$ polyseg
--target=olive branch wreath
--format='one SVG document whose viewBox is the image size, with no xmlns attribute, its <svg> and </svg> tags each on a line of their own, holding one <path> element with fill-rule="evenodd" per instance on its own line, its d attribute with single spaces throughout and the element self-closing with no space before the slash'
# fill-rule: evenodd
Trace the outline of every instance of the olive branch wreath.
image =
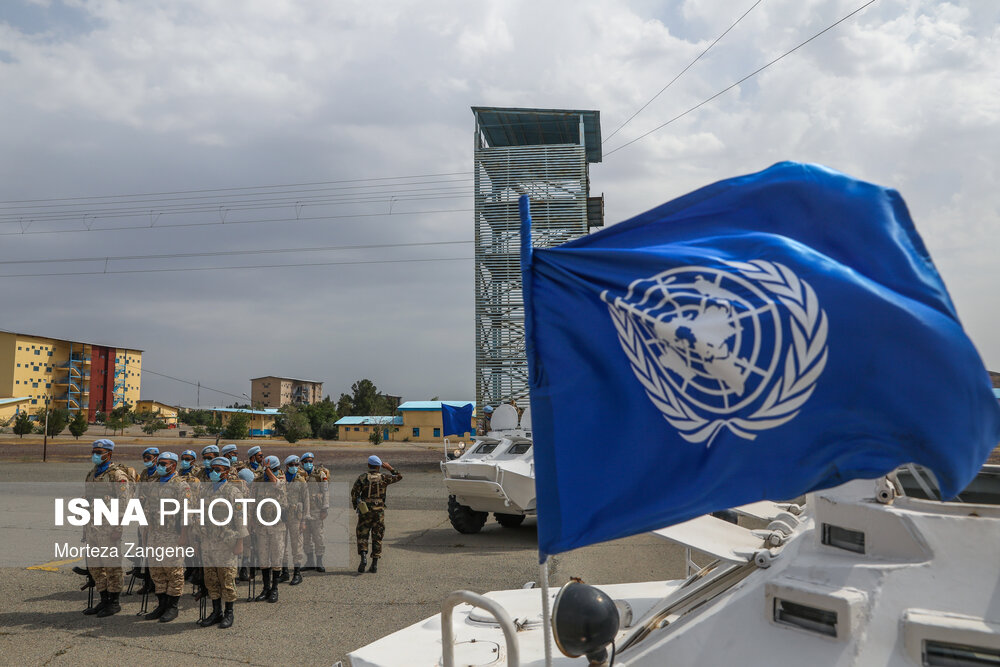
<svg viewBox="0 0 1000 667">
<path fill-rule="evenodd" d="M 619 298 L 611 298 L 605 290 L 601 297 L 607 304 L 622 347 L 635 375 L 646 391 L 647 396 L 685 440 L 694 443 L 711 442 L 724 426 L 736 435 L 749 440 L 757 438 L 753 432 L 777 427 L 793 419 L 812 394 L 819 376 L 825 367 L 828 355 L 827 341 L 828 325 L 826 313 L 820 308 L 814 289 L 784 265 L 760 260 L 748 262 L 724 262 L 744 277 L 757 283 L 772 294 L 788 312 L 792 343 L 786 354 L 783 376 L 777 381 L 761 405 L 750 416 L 708 420 L 701 416 L 677 394 L 663 378 L 653 361 L 647 358 L 645 343 L 629 313 L 631 309 Z"/>
</svg>

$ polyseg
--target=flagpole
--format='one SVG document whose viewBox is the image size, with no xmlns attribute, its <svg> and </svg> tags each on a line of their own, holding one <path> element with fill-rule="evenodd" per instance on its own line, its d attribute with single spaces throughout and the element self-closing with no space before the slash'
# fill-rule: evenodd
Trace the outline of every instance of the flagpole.
<svg viewBox="0 0 1000 667">
<path fill-rule="evenodd" d="M 545 663 L 546 667 L 551 667 L 552 663 L 552 633 L 549 603 L 548 567 L 547 556 L 541 560 L 540 567 L 540 573 L 541 583 L 544 649 Z"/>
</svg>

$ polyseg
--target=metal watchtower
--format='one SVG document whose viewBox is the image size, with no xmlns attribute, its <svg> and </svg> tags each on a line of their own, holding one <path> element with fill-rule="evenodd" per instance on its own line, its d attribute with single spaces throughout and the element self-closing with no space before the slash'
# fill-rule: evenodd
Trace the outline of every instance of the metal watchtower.
<svg viewBox="0 0 1000 667">
<path fill-rule="evenodd" d="M 603 197 L 590 197 L 589 163 L 602 161 L 600 111 L 472 107 L 476 122 L 474 154 L 475 236 L 476 398 L 479 408 L 491 405 L 527 399 L 529 386 L 525 346 L 524 315 L 519 257 L 520 239 L 518 196 L 528 194 L 531 201 L 534 247 L 551 247 L 586 234 L 589 228 L 603 225 Z"/>
</svg>

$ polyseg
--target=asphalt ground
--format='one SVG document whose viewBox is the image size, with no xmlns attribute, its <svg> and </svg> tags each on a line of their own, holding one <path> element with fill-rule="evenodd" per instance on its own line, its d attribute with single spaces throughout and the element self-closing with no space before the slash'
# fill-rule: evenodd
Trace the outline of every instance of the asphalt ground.
<svg viewBox="0 0 1000 667">
<path fill-rule="evenodd" d="M 449 525 L 446 507 L 447 498 L 438 467 L 441 451 L 420 445 L 388 444 L 375 448 L 368 445 L 301 443 L 294 446 L 267 440 L 265 452 L 316 451 L 318 461 L 331 468 L 333 482 L 351 483 L 364 468 L 367 456 L 373 450 L 401 471 L 405 479 L 389 488 L 386 537 L 378 574 L 358 574 L 353 535 L 348 566 L 329 566 L 325 575 L 307 571 L 303 585 L 281 585 L 279 603 L 246 602 L 247 583 L 238 584 L 234 626 L 227 630 L 197 627 L 198 606 L 186 588 L 178 619 L 166 624 L 138 619 L 139 596 L 122 596 L 122 613 L 103 619 L 82 615 L 87 593 L 78 590 L 84 579 L 69 570 L 81 562 L 35 564 L 49 569 L 3 568 L 0 572 L 0 665 L 95 665 L 120 664 L 175 665 L 271 664 L 331 665 L 351 651 L 436 613 L 448 592 L 463 589 L 479 592 L 515 588 L 539 579 L 536 526 L 532 518 L 517 528 L 504 528 L 491 519 L 480 534 L 460 535 Z M 558 587 L 574 575 L 594 584 L 669 579 L 684 576 L 683 550 L 649 534 L 575 550 L 550 560 L 550 584 Z M 82 481 L 90 467 L 88 443 L 58 442 L 48 464 L 37 459 L 33 442 L 11 447 L 6 437 L 0 447 L 0 481 Z M 137 466 L 145 442 L 116 446 L 116 459 Z"/>
</svg>

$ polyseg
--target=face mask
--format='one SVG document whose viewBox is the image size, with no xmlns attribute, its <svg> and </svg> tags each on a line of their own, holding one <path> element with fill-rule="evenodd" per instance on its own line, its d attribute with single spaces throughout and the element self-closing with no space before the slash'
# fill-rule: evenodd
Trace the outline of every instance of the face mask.
<svg viewBox="0 0 1000 667">
<path fill-rule="evenodd" d="M 156 464 L 156 460 L 151 460 L 147 462 L 144 462 L 145 467 L 150 469 L 154 468 Z"/>
<path fill-rule="evenodd" d="M 156 474 L 160 476 L 163 476 L 167 474 L 167 470 L 165 466 L 163 465 L 158 465 L 156 468 Z"/>
<path fill-rule="evenodd" d="M 312 462 L 307 462 L 302 464 L 303 468 L 309 473 L 313 472 L 313 467 L 314 467 Z"/>
<path fill-rule="evenodd" d="M 298 470 L 298 466 L 289 466 L 287 469 L 288 474 L 293 476 L 297 474 Z"/>
<path fill-rule="evenodd" d="M 203 460 L 203 464 L 205 468 L 209 468 L 211 459 L 209 458 L 207 458 Z"/>
<path fill-rule="evenodd" d="M 187 460 L 182 460 L 181 462 L 181 466 L 182 470 L 188 470 L 192 467 L 192 462 Z"/>
<path fill-rule="evenodd" d="M 210 472 L 209 477 L 212 482 L 217 482 L 221 480 L 221 474 L 214 470 Z"/>
<path fill-rule="evenodd" d="M 92 461 L 95 465 L 99 465 L 104 462 L 103 461 L 103 455 L 95 453 L 93 454 L 92 455 Z"/>
</svg>

